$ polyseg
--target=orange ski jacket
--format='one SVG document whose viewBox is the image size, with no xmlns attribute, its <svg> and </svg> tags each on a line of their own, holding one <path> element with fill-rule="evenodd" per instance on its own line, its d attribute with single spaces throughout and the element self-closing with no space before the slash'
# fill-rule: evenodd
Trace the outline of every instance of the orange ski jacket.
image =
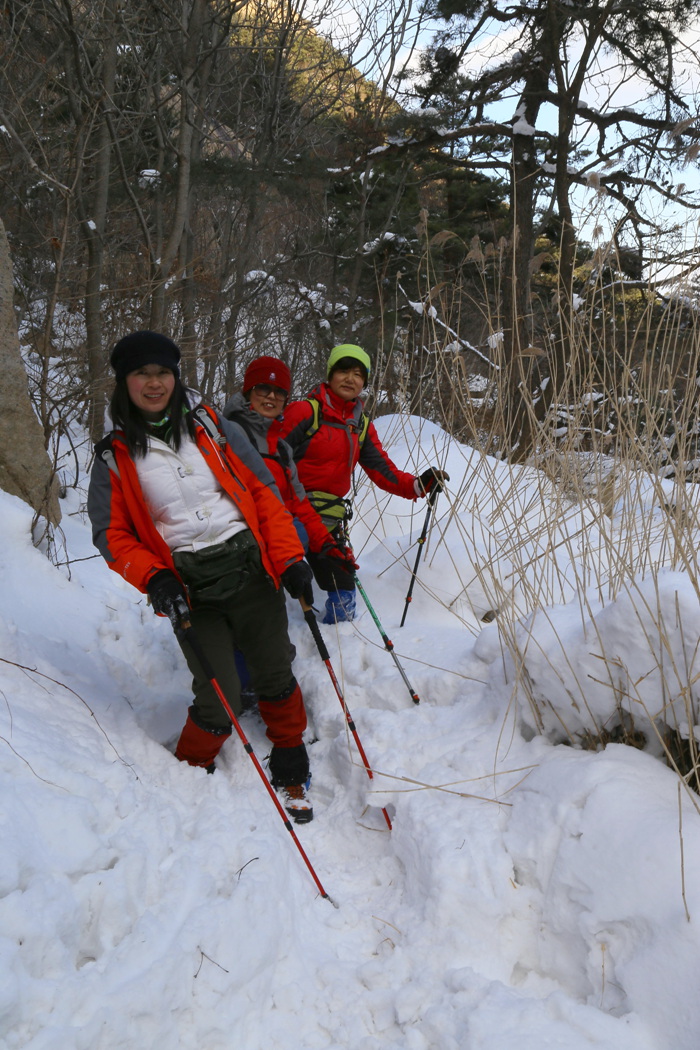
<svg viewBox="0 0 700 1050">
<path fill-rule="evenodd" d="M 87 508 L 92 525 L 93 542 L 111 568 L 141 592 L 146 593 L 148 580 L 158 571 L 166 568 L 178 575 L 169 549 L 152 520 L 141 489 L 135 464 L 128 450 L 123 433 L 116 429 L 98 444 L 89 484 Z M 294 527 L 292 517 L 281 500 L 272 475 L 259 455 L 240 431 L 207 406 L 200 406 L 194 413 L 196 444 L 221 487 L 236 504 L 260 547 L 263 564 L 277 588 L 285 568 L 304 558 L 304 552 Z M 211 422 L 207 427 L 196 417 L 204 411 Z"/>
</svg>

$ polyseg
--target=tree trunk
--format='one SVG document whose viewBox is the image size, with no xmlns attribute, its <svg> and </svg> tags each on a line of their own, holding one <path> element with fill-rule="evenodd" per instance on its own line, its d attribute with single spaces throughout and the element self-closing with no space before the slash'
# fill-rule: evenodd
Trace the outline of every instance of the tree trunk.
<svg viewBox="0 0 700 1050">
<path fill-rule="evenodd" d="M 195 106 L 195 84 L 197 67 L 201 60 L 200 52 L 204 30 L 205 0 L 192 0 L 191 4 L 183 1 L 182 17 L 183 21 L 182 58 L 179 99 L 176 184 L 170 229 L 155 267 L 155 286 L 151 301 L 149 327 L 160 331 L 167 326 L 166 288 L 174 264 L 179 255 L 183 236 L 190 221 L 192 165 L 198 137 L 201 133 L 204 113 Z"/>
<path fill-rule="evenodd" d="M 32 407 L 27 385 L 27 377 L 21 357 L 13 304 L 13 278 L 11 257 L 4 226 L 0 219 L 0 371 L 2 375 L 0 423 L 0 488 L 22 499 L 55 526 L 61 521 L 61 513 L 57 496 L 57 485 L 51 461 L 44 447 L 44 438 L 42 428 Z"/>
<path fill-rule="evenodd" d="M 535 185 L 538 169 L 531 133 L 520 134 L 515 127 L 513 137 L 511 180 L 511 223 L 510 254 L 506 261 L 507 268 L 503 289 L 503 320 L 504 354 L 508 375 L 504 455 L 518 462 L 528 457 L 532 447 L 530 391 L 531 359 L 527 353 L 532 340 L 532 317 L 530 261 L 533 255 L 535 216 Z M 535 126 L 547 80 L 547 70 L 538 70 L 528 83 L 518 110 L 519 118 L 529 127 Z"/>
<path fill-rule="evenodd" d="M 112 143 L 109 125 L 104 110 L 111 110 L 116 78 L 117 52 L 117 37 L 114 19 L 108 16 L 105 20 L 105 36 L 102 60 L 102 81 L 104 97 L 102 101 L 92 177 L 92 201 L 81 200 L 79 210 L 88 251 L 88 262 L 85 293 L 86 344 L 89 386 L 88 409 L 88 431 L 93 442 L 99 441 L 104 429 L 105 375 L 106 356 L 102 346 L 102 292 L 112 156 Z"/>
<path fill-rule="evenodd" d="M 534 146 L 533 134 L 541 107 L 546 102 L 549 80 L 556 57 L 566 15 L 558 14 L 540 33 L 538 52 L 540 59 L 529 71 L 522 91 L 513 129 L 511 180 L 511 246 L 512 256 L 504 282 L 504 351 L 509 373 L 509 384 L 504 455 L 516 462 L 522 462 L 531 454 L 535 440 L 533 408 L 531 393 L 532 361 L 529 350 L 532 341 L 531 264 L 535 239 L 536 180 L 540 169 Z"/>
</svg>

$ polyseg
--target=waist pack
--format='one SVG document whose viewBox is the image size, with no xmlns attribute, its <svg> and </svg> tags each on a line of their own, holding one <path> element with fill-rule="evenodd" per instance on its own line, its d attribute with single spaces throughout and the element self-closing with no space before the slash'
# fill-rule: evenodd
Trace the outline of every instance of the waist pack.
<svg viewBox="0 0 700 1050">
<path fill-rule="evenodd" d="M 341 521 L 349 521 L 353 516 L 351 501 L 322 491 L 307 491 L 307 497 L 312 506 L 322 518 L 329 529 Z"/>
<path fill-rule="evenodd" d="M 191 598 L 197 602 L 205 602 L 225 600 L 241 590 L 253 575 L 263 571 L 259 546 L 250 530 L 245 529 L 223 542 L 195 551 L 185 551 L 173 552 L 173 560 L 176 568 L 188 588 Z"/>
</svg>

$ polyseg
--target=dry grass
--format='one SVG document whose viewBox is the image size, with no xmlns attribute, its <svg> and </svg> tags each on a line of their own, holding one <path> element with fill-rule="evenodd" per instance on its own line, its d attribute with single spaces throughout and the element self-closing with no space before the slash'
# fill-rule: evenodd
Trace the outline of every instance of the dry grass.
<svg viewBox="0 0 700 1050">
<path fill-rule="evenodd" d="M 384 354 L 385 369 L 404 383 L 404 405 L 426 405 L 422 413 L 469 446 L 471 458 L 461 486 L 450 488 L 451 510 L 440 519 L 442 534 L 450 524 L 450 557 L 460 593 L 449 606 L 470 627 L 497 617 L 504 656 L 517 675 L 516 692 L 530 704 L 533 722 L 541 729 L 555 717 L 560 739 L 579 747 L 603 747 L 612 740 L 640 747 L 663 758 L 695 792 L 700 782 L 698 746 L 691 728 L 697 726 L 697 640 L 683 638 L 683 650 L 692 654 L 680 667 L 671 639 L 684 630 L 681 611 L 672 625 L 665 621 L 660 600 L 656 609 L 639 586 L 666 568 L 684 573 L 699 597 L 700 498 L 694 482 L 699 425 L 697 408 L 700 343 L 698 320 L 682 288 L 668 289 L 666 303 L 650 290 L 632 292 L 598 278 L 588 287 L 585 302 L 566 320 L 571 352 L 555 398 L 544 411 L 537 390 L 537 356 L 516 365 L 535 393 L 525 404 L 533 440 L 525 462 L 512 466 L 492 454 L 502 448 L 513 368 L 503 357 L 496 319 L 488 317 L 479 356 L 457 345 L 463 305 L 452 303 L 453 318 L 424 311 L 412 342 L 420 347 L 420 376 L 399 341 Z M 569 725 L 565 703 L 545 713 L 546 702 L 529 679 L 528 651 L 539 642 L 526 625 L 537 615 L 550 618 L 549 637 L 557 639 L 556 617 L 547 610 L 565 602 L 577 606 L 581 624 L 600 663 L 597 681 L 610 690 L 612 715 L 604 721 L 586 707 L 590 673 L 571 661 L 563 638 L 546 650 L 574 717 Z M 639 678 L 600 631 L 594 610 L 623 598 L 635 612 L 649 652 L 649 666 Z M 644 684 L 651 674 L 659 685 L 658 703 L 650 710 Z M 542 330 L 541 345 L 553 343 L 555 333 Z M 588 726 L 578 730 L 581 712 Z"/>
</svg>

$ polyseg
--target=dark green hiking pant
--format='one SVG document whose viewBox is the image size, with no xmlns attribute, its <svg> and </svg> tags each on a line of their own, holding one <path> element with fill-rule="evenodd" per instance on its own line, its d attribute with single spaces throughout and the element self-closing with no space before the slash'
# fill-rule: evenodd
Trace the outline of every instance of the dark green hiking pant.
<svg viewBox="0 0 700 1050">
<path fill-rule="evenodd" d="M 234 649 L 240 649 L 250 673 L 252 687 L 260 697 L 274 699 L 287 690 L 293 680 L 285 596 L 282 589 L 277 590 L 262 566 L 256 544 L 257 557 L 247 567 L 242 586 L 227 596 L 201 597 L 191 582 L 194 578 L 189 566 L 183 570 L 182 559 L 175 555 L 176 566 L 190 588 L 191 604 L 191 624 L 197 639 L 234 714 L 241 713 L 240 682 L 236 668 Z M 218 729 L 229 726 L 231 721 L 187 641 L 182 641 L 181 647 L 193 677 L 194 708 L 196 717 L 204 728 Z M 235 549 L 231 555 L 232 559 L 241 559 L 240 549 Z"/>
</svg>

